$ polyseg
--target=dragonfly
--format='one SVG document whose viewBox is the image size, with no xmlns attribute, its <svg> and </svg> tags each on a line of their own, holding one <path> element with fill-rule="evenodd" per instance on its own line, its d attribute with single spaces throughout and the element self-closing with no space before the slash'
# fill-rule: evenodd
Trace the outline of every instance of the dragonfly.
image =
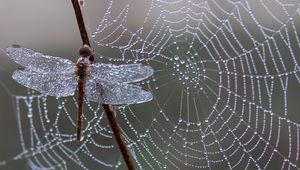
<svg viewBox="0 0 300 170">
<path fill-rule="evenodd" d="M 45 95 L 62 97 L 73 96 L 77 88 L 78 91 L 77 100 L 78 107 L 77 112 L 77 141 L 81 141 L 83 137 L 83 102 L 85 97 L 90 101 L 92 101 L 104 104 L 117 105 L 125 105 L 142 103 L 150 101 L 153 99 L 152 93 L 143 89 L 139 86 L 131 83 L 139 82 L 153 75 L 154 71 L 150 65 L 136 64 L 128 64 L 118 65 L 99 63 L 91 63 L 88 58 L 93 54 L 92 49 L 86 45 L 82 46 L 79 51 L 79 57 L 76 63 L 64 58 L 42 54 L 31 49 L 26 48 L 19 45 L 11 45 L 5 49 L 6 54 L 16 63 L 25 67 L 25 68 L 15 70 L 12 76 L 12 78 L 20 84 L 26 87 L 37 91 Z"/>
</svg>

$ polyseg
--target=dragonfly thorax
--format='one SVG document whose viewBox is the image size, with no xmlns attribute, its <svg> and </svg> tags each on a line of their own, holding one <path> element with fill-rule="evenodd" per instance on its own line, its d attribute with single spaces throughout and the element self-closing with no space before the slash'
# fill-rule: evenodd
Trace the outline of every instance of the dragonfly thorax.
<svg viewBox="0 0 300 170">
<path fill-rule="evenodd" d="M 89 69 L 88 68 L 90 64 L 90 62 L 88 58 L 84 57 L 79 57 L 79 58 L 76 65 L 77 68 L 76 73 L 79 77 L 80 78 L 85 78 L 87 77 L 89 73 Z"/>
<path fill-rule="evenodd" d="M 79 64 L 80 65 L 84 65 L 85 64 L 89 65 L 90 63 L 89 59 L 85 57 L 79 57 L 77 61 L 77 66 Z"/>
</svg>

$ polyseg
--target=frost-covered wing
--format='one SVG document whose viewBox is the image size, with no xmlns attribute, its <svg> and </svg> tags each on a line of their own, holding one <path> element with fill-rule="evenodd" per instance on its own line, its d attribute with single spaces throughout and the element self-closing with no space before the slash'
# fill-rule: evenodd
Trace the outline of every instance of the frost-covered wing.
<svg viewBox="0 0 300 170">
<path fill-rule="evenodd" d="M 61 72 L 59 73 L 75 72 L 75 66 L 73 62 L 69 60 L 58 57 L 51 56 L 40 53 L 27 48 L 22 47 L 18 45 L 14 45 L 7 47 L 5 50 L 6 54 L 17 63 L 33 71 L 45 73 L 48 72 Z"/>
<path fill-rule="evenodd" d="M 114 82 L 95 80 L 91 80 L 91 79 L 87 81 L 86 88 L 86 96 L 89 100 L 101 103 L 108 104 L 116 105 L 127 104 L 135 104 L 147 102 L 152 100 L 152 98 L 153 98 L 151 93 L 142 89 L 138 86 L 133 85 L 129 84 Z"/>
<path fill-rule="evenodd" d="M 90 75 L 91 79 L 97 79 L 114 82 L 126 83 L 133 82 L 137 82 L 145 79 L 149 77 L 153 74 L 153 70 L 152 67 L 143 65 L 141 64 L 126 64 L 122 65 L 104 64 L 96 63 L 98 64 L 91 64 L 90 67 Z"/>
<path fill-rule="evenodd" d="M 16 70 L 13 74 L 12 78 L 22 85 L 35 90 L 43 94 L 53 96 L 69 96 L 73 95 L 77 85 L 77 79 L 73 74 L 51 73 L 43 73 L 35 72 L 31 70 L 26 69 L 24 70 Z"/>
</svg>

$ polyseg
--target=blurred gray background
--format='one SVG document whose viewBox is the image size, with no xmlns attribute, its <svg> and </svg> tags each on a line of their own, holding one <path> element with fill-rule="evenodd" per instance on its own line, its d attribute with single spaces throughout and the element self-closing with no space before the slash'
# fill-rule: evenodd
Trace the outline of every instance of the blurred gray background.
<svg viewBox="0 0 300 170">
<path fill-rule="evenodd" d="M 77 59 L 77 53 L 78 49 L 81 45 L 81 40 L 73 9 L 70 0 L 63 1 L 59 0 L 28 0 L 24 1 L 16 0 L 1 0 L 0 9 L 0 48 L 2 49 L 12 44 L 18 44 L 46 54 L 68 58 L 75 62 Z M 0 144 L 0 162 L 3 160 L 8 160 L 20 153 L 21 150 L 15 111 L 16 108 L 13 101 L 14 95 L 27 95 L 26 89 L 15 82 L 11 79 L 11 75 L 14 69 L 21 67 L 14 63 L 1 51 L 0 54 L 0 133 L 1 137 Z M 299 103 L 299 86 L 292 84 L 289 88 L 289 108 L 291 119 L 300 124 Z M 26 160 L 14 161 L 5 166 L 0 167 L 0 169 L 27 169 Z M 107 4 L 100 7 L 91 8 L 97 11 L 95 19 L 91 13 L 91 20 L 99 20 L 103 14 Z M 132 16 L 137 18 L 136 22 L 140 22 L 139 17 L 143 20 L 144 16 L 140 16 L 133 13 Z M 70 168 L 79 168 L 75 165 L 70 161 Z M 140 4 L 135 4 L 138 6 L 137 10 L 143 10 Z M 90 25 L 93 31 L 95 25 Z M 134 24 L 134 18 L 130 21 Z M 276 97 L 273 102 L 277 102 Z M 300 56 L 297 53 L 297 58 Z"/>
</svg>

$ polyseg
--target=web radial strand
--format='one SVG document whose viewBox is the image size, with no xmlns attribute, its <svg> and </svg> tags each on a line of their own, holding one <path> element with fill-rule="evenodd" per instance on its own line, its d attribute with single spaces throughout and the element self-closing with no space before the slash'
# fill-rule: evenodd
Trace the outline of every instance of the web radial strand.
<svg viewBox="0 0 300 170">
<path fill-rule="evenodd" d="M 86 0 L 84 7 L 86 20 L 92 33 L 91 37 L 99 60 L 114 64 L 129 63 L 137 63 L 150 64 L 154 69 L 154 75 L 148 79 L 135 83 L 152 92 L 154 100 L 143 104 L 118 107 L 117 118 L 137 169 L 216 169 L 220 167 L 227 169 L 300 169 L 300 120 L 297 107 L 298 89 L 300 81 L 299 75 L 300 33 L 300 3 L 282 0 L 268 1 L 218 1 L 214 0 L 208 1 L 160 1 L 156 0 L 150 1 L 131 0 L 117 1 L 112 0 L 99 3 Z M 67 170 L 72 162 L 84 169 L 102 168 L 107 169 L 122 169 L 126 167 L 121 157 L 111 130 L 98 104 L 85 100 L 84 132 L 85 137 L 80 145 L 74 145 L 76 102 L 76 98 L 53 98 L 31 94 L 27 96 L 17 96 L 18 122 L 22 147 L 24 151 L 19 158 L 28 158 L 30 167 L 56 167 Z M 99 12 L 98 22 L 92 19 L 96 16 L 93 7 L 106 8 L 103 13 Z M 22 117 L 26 112 L 28 117 Z"/>
</svg>

